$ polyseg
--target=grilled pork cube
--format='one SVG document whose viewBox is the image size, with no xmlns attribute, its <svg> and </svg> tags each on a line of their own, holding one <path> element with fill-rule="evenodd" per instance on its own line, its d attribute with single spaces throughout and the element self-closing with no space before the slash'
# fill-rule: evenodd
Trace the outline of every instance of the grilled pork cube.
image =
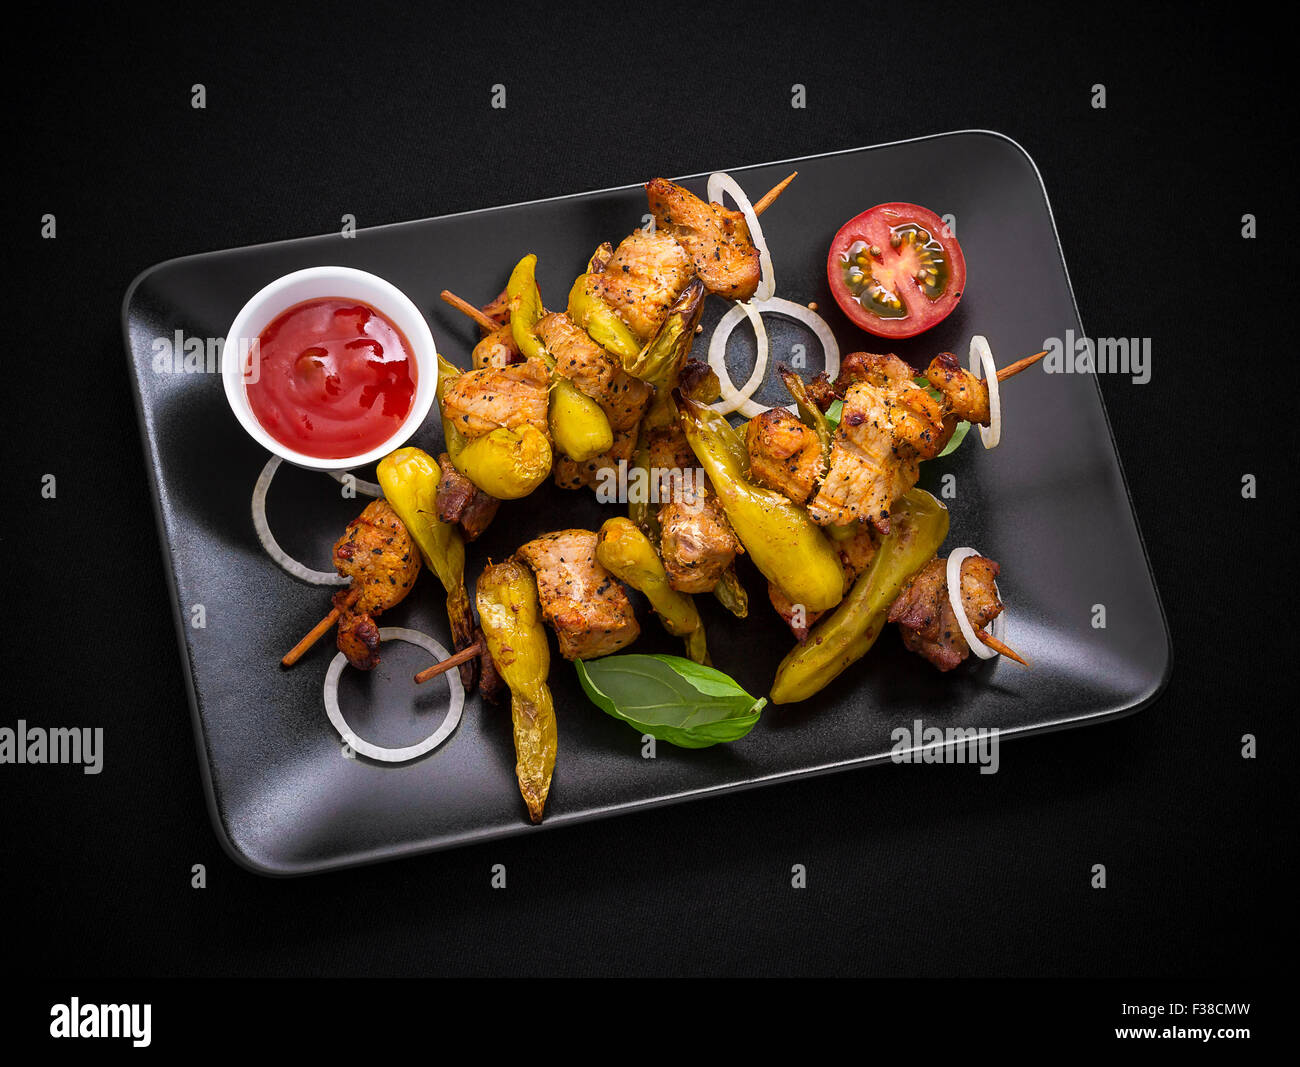
<svg viewBox="0 0 1300 1067">
<path fill-rule="evenodd" d="M 952 353 L 942 353 L 933 359 L 925 373 L 926 380 L 943 394 L 953 415 L 960 419 L 985 426 L 989 425 L 990 413 L 988 386 L 960 364 Z"/>
<path fill-rule="evenodd" d="M 695 593 L 711 591 L 743 548 L 732 528 L 680 426 L 675 423 L 650 431 L 648 438 L 649 460 L 653 472 L 658 472 L 659 521 L 661 529 L 660 552 L 671 587 L 680 592 Z"/>
<path fill-rule="evenodd" d="M 746 428 L 746 442 L 751 472 L 757 482 L 782 493 L 796 504 L 804 504 L 813 492 L 822 470 L 822 448 L 816 433 L 785 408 L 775 407 L 750 420 Z"/>
<path fill-rule="evenodd" d="M 649 340 L 668 316 L 669 309 L 695 274 L 689 255 L 669 233 L 658 230 L 648 233 L 638 228 L 621 242 L 603 271 L 593 281 L 593 287 L 605 302 L 618 313 L 641 341 Z"/>
<path fill-rule="evenodd" d="M 537 323 L 536 332 L 555 360 L 554 373 L 570 380 L 583 393 L 595 400 L 605 413 L 614 431 L 630 430 L 638 424 L 653 394 L 653 388 L 648 384 L 627 374 L 616 358 L 599 345 L 564 312 L 547 314 Z"/>
<path fill-rule="evenodd" d="M 681 186 L 662 178 L 655 178 L 646 185 L 649 205 L 659 231 L 671 235 L 690 257 L 695 272 L 709 291 L 733 300 L 747 300 L 754 295 L 761 277 L 760 259 L 743 214 L 712 203 L 706 203 Z"/>
<path fill-rule="evenodd" d="M 970 655 L 970 648 L 961 631 L 949 600 L 946 572 L 946 559 L 934 558 L 912 578 L 891 607 L 887 621 L 898 623 L 906 647 L 924 657 L 941 671 L 952 670 Z M 978 555 L 963 560 L 961 568 L 961 602 L 971 626 L 979 632 L 1003 611 L 994 583 L 1001 569 L 995 561 Z"/>
<path fill-rule="evenodd" d="M 485 334 L 472 350 L 472 367 L 476 370 L 494 367 L 499 368 L 523 362 L 524 358 L 514 342 L 511 326 L 507 323 L 491 332 Z"/>
<path fill-rule="evenodd" d="M 521 546 L 517 555 L 535 572 L 543 617 L 555 629 L 561 655 L 570 660 L 595 658 L 616 652 L 630 644 L 639 636 L 639 628 L 629 599 L 622 586 L 596 559 L 597 533 L 588 530 L 570 529 L 545 534 Z"/>
<path fill-rule="evenodd" d="M 549 372 L 541 359 L 531 359 L 522 363 L 504 367 L 488 367 L 463 373 L 453 379 L 442 402 L 443 416 L 469 438 L 475 438 L 500 427 L 514 429 L 529 423 L 547 435 Z"/>
<path fill-rule="evenodd" d="M 405 526 L 387 501 L 381 498 L 370 502 L 360 515 L 349 523 L 333 550 L 333 564 L 340 574 L 351 579 L 351 588 L 335 593 L 333 603 L 340 611 L 336 637 L 337 645 L 354 667 L 364 670 L 373 669 L 379 662 L 379 633 L 372 617 L 395 605 L 406 596 L 419 574 L 421 557 Z"/>
<path fill-rule="evenodd" d="M 576 490 L 584 487 L 597 489 L 603 480 L 611 476 L 604 471 L 612 471 L 614 478 L 618 476 L 620 462 L 631 464 L 635 451 L 637 436 L 637 427 L 629 431 L 615 431 L 613 444 L 608 451 L 584 461 L 576 461 L 556 451 L 553 462 L 553 474 L 555 483 L 559 488 Z"/>
<path fill-rule="evenodd" d="M 459 526 L 466 541 L 474 541 L 484 532 L 496 514 L 500 501 L 484 492 L 456 469 L 447 452 L 438 456 L 441 479 L 437 488 L 436 505 L 438 518 L 443 522 Z"/>
<path fill-rule="evenodd" d="M 871 522 L 882 532 L 888 532 L 890 511 L 895 501 L 914 486 L 919 476 L 919 457 L 915 447 L 895 437 L 894 422 L 899 413 L 889 397 L 881 389 L 859 380 L 846 389 L 840 423 L 833 440 L 828 473 L 809 507 L 810 517 L 819 525 L 846 525 L 852 522 Z"/>
</svg>

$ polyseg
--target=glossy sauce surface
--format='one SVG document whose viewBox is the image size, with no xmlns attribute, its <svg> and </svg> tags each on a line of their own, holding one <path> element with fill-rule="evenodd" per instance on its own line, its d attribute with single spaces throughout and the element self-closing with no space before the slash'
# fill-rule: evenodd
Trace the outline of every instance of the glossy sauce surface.
<svg viewBox="0 0 1300 1067">
<path fill-rule="evenodd" d="M 413 403 L 417 373 L 411 346 L 397 326 L 377 309 L 354 300 L 324 298 L 302 302 L 284 311 L 261 332 L 256 357 L 260 366 L 248 378 L 247 393 L 254 416 L 270 435 L 289 448 L 315 458 L 330 459 L 359 455 L 381 445 L 399 429 Z"/>
</svg>

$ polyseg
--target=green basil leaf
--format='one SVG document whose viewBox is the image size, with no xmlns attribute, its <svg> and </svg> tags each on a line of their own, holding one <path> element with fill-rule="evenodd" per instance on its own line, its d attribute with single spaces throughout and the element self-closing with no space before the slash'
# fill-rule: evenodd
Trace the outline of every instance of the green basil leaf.
<svg viewBox="0 0 1300 1067">
<path fill-rule="evenodd" d="M 943 450 L 937 458 L 942 458 L 952 453 L 960 446 L 969 430 L 971 424 L 964 420 L 959 422 L 950 440 Z"/>
<path fill-rule="evenodd" d="M 825 417 L 832 430 L 836 429 L 842 416 L 843 400 L 837 399 L 830 404 L 825 413 Z"/>
<path fill-rule="evenodd" d="M 756 725 L 767 698 L 754 698 L 724 673 L 678 656 L 628 654 L 574 662 L 581 684 L 590 699 L 605 712 L 658 739 L 686 748 L 700 748 L 740 739 Z"/>
</svg>

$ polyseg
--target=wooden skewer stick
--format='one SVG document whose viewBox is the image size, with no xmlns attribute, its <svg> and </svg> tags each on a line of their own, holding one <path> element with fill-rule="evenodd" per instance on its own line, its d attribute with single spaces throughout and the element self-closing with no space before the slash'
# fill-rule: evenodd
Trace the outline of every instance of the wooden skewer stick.
<svg viewBox="0 0 1300 1067">
<path fill-rule="evenodd" d="M 1014 660 L 1026 667 L 1030 667 L 1029 663 L 1011 648 L 1002 642 L 981 631 L 977 631 L 977 634 L 986 645 L 1002 655 Z"/>
<path fill-rule="evenodd" d="M 1048 351 L 1044 350 L 1036 354 L 1024 358 L 997 371 L 996 377 L 999 382 L 1005 381 L 1036 363 L 1046 355 Z"/>
<path fill-rule="evenodd" d="M 281 665 L 286 668 L 294 666 L 330 629 L 339 619 L 341 612 L 339 608 L 335 607 L 282 658 Z M 345 602 L 345 607 L 350 607 L 361 593 L 359 589 L 351 592 Z"/>
<path fill-rule="evenodd" d="M 756 216 L 761 215 L 767 208 L 771 206 L 797 175 L 797 170 L 775 186 L 753 205 Z"/>
<path fill-rule="evenodd" d="M 485 650 L 482 641 L 477 641 L 444 660 L 416 674 L 414 680 L 416 684 L 421 684 L 450 670 L 476 657 Z"/>
<path fill-rule="evenodd" d="M 492 332 L 500 328 L 503 324 L 492 319 L 476 307 L 448 290 L 443 290 L 440 295 L 445 302 L 466 315 L 487 331 Z"/>
</svg>

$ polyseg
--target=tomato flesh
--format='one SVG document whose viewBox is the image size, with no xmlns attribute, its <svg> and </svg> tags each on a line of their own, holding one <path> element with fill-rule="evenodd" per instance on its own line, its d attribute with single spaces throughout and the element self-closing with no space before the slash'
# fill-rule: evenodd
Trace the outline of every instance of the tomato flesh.
<svg viewBox="0 0 1300 1067">
<path fill-rule="evenodd" d="M 958 241 L 936 214 L 918 205 L 897 202 L 878 205 L 848 221 L 832 241 L 827 264 L 828 283 L 839 306 L 856 325 L 876 336 L 901 339 L 914 336 L 944 320 L 959 303 L 965 286 L 966 264 Z"/>
</svg>

